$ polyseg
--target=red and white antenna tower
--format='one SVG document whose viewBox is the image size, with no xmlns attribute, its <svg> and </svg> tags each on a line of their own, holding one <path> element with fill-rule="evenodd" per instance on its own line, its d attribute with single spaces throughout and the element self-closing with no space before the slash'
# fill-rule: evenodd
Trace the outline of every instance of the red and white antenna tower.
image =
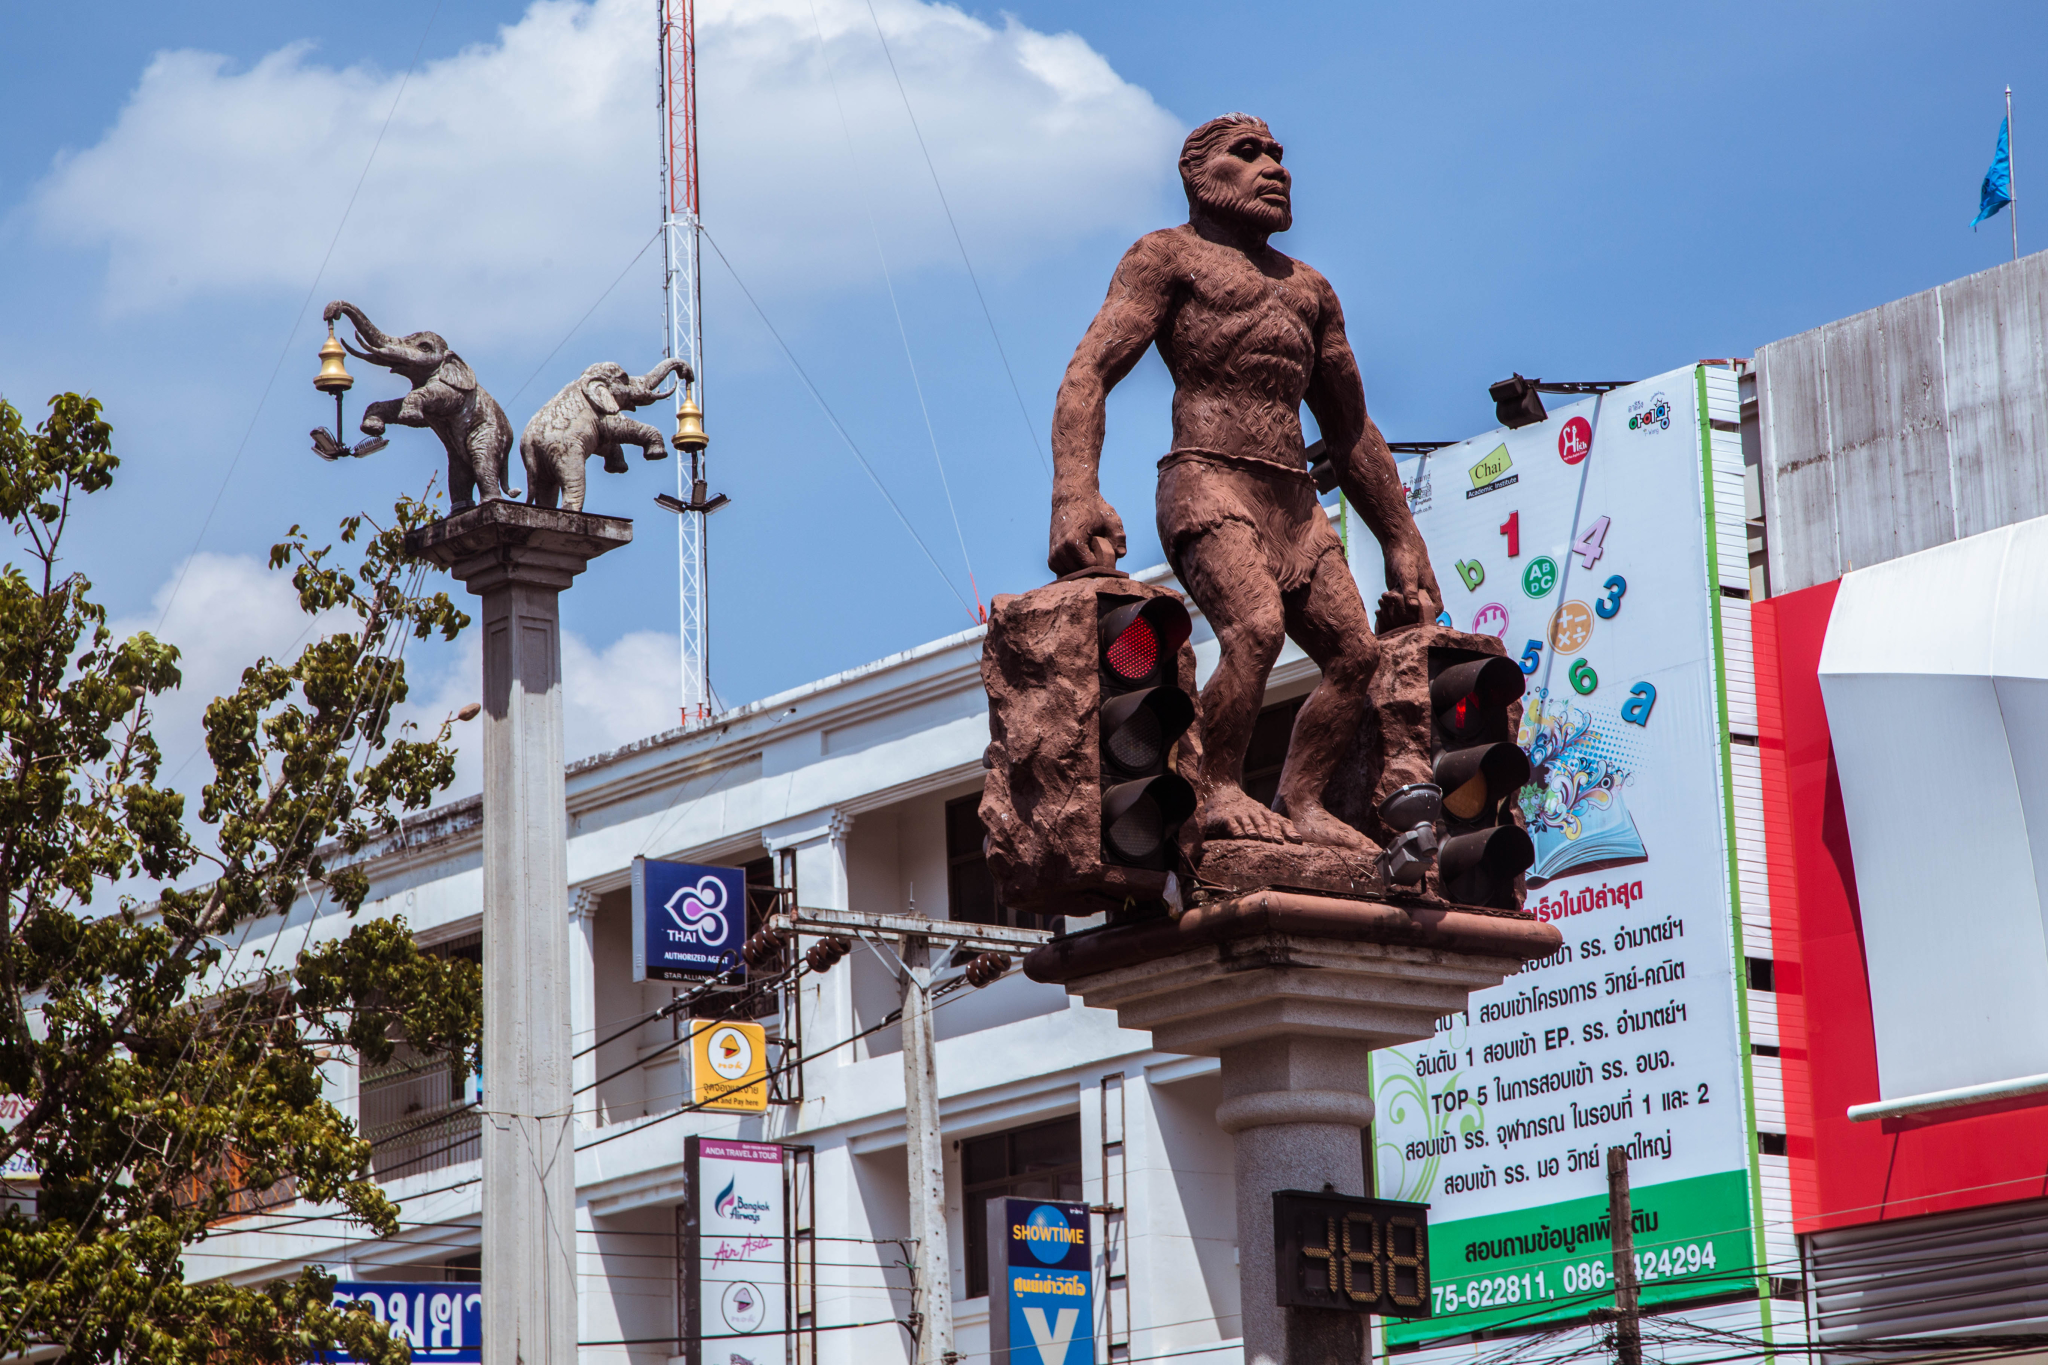
<svg viewBox="0 0 2048 1365">
<path fill-rule="evenodd" d="M 681 595 L 681 717 L 685 728 L 709 720 L 713 707 L 708 671 L 708 515 L 728 500 L 722 495 L 707 497 L 705 439 L 700 405 L 703 386 L 700 248 L 701 233 L 695 66 L 694 0 L 657 0 L 659 10 L 666 355 L 684 359 L 697 377 L 694 389 L 679 386 L 676 391 L 677 497 L 670 509 L 679 514 L 679 560 Z"/>
</svg>

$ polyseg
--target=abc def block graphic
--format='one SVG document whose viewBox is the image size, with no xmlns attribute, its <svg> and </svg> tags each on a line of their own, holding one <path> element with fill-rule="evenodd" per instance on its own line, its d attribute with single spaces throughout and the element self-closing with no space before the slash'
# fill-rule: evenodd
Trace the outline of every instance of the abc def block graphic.
<svg viewBox="0 0 2048 1365">
<path fill-rule="evenodd" d="M 747 907 L 744 874 L 742 870 L 636 857 L 632 868 L 633 980 L 701 981 L 727 974 L 736 982 L 745 976 L 739 953 L 746 936 Z"/>
</svg>

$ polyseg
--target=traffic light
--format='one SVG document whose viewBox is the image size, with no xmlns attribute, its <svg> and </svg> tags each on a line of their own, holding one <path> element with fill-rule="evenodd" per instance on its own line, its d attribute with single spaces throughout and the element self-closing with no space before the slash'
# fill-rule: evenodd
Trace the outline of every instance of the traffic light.
<svg viewBox="0 0 2048 1365">
<path fill-rule="evenodd" d="M 1513 910 L 1516 878 L 1534 862 L 1534 848 L 1526 832 L 1504 812 L 1502 803 L 1530 781 L 1531 769 L 1525 752 L 1514 742 L 1508 709 L 1524 694 L 1524 677 L 1518 665 L 1506 657 L 1433 647 L 1429 653 L 1433 781 L 1441 792 L 1441 817 L 1446 831 L 1437 856 L 1439 881 L 1446 898 L 1456 903 Z"/>
<path fill-rule="evenodd" d="M 1177 684 L 1180 648 L 1192 631 L 1187 611 L 1177 598 L 1163 595 L 1121 604 L 1107 595 L 1098 598 L 1100 659 L 1099 711 L 1102 837 L 1104 861 L 1126 867 L 1158 871 L 1172 870 L 1180 825 L 1193 814 L 1197 800 L 1191 784 L 1170 770 L 1174 744 L 1194 723 L 1194 701 Z"/>
</svg>

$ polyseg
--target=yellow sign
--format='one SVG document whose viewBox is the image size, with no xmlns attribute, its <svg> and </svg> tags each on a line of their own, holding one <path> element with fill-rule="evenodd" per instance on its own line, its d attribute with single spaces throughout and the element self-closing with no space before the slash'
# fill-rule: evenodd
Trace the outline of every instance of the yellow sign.
<svg viewBox="0 0 2048 1365">
<path fill-rule="evenodd" d="M 768 1102 L 767 1062 L 764 1029 L 759 1024 L 730 1021 L 690 1020 L 690 1103 L 710 1111 L 753 1113 L 765 1112 Z"/>
<path fill-rule="evenodd" d="M 1479 489 L 1501 478 L 1512 465 L 1508 448 L 1503 444 L 1469 469 L 1468 474 L 1474 489 Z"/>
</svg>

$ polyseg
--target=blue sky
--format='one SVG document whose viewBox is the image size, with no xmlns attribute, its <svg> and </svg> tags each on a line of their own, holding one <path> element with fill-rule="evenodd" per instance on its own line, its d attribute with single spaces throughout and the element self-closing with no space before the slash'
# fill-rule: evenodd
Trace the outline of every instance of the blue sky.
<svg viewBox="0 0 2048 1365">
<path fill-rule="evenodd" d="M 2008 83 L 2017 88 L 2016 177 L 2025 211 L 2032 126 L 2048 134 L 2048 11 L 2030 5 L 1714 7 L 1019 2 L 1003 9 L 875 1 L 1026 405 L 1020 414 L 862 0 L 702 0 L 706 224 L 927 546 L 936 569 L 841 442 L 715 254 L 706 263 L 707 403 L 714 485 L 735 499 L 713 522 L 713 673 L 722 697 L 742 702 L 961 628 L 974 592 L 1020 591 L 1045 580 L 1045 432 L 1059 375 L 1129 240 L 1183 213 L 1171 156 L 1187 126 L 1232 108 L 1268 118 L 1296 175 L 1296 229 L 1275 242 L 1328 274 L 1343 300 L 1374 414 L 1391 440 L 1462 438 L 1492 424 L 1484 387 L 1512 370 L 1558 378 L 1630 378 L 1755 346 L 2005 260 L 2006 219 L 1968 230 Z M 11 6 L 0 20 L 0 392 L 33 416 L 57 389 L 91 390 L 115 423 L 124 475 L 77 536 L 76 560 L 125 624 L 165 628 L 193 656 L 193 692 L 226 685 L 247 653 L 285 647 L 300 630 L 255 563 L 292 522 L 321 526 L 422 484 L 441 459 L 431 435 L 401 430 L 382 455 L 333 467 L 312 457 L 304 433 L 333 412 L 310 387 L 324 299 L 350 297 L 389 330 L 442 330 L 519 424 L 592 360 L 645 368 L 661 354 L 655 252 L 628 265 L 658 223 L 651 0 L 364 4 Z M 675 540 L 652 495 L 673 485 L 673 465 L 634 462 L 627 476 L 592 475 L 589 509 L 637 517 L 636 545 L 599 562 L 564 603 L 573 633 L 571 748 L 620 743 L 672 716 Z M 1113 398 L 1103 484 L 1131 528 L 1130 568 L 1155 562 L 1150 467 L 1167 442 L 1168 379 L 1154 357 Z M 456 704 L 474 689 L 468 655 L 423 653 L 421 706 Z M 879 238 L 932 419 L 928 438 L 875 247 Z M 401 383 L 360 365 L 350 413 Z M 2023 250 L 2048 229 L 2038 210 L 2021 222 Z M 934 439 L 950 482 L 957 532 L 933 460 Z"/>
</svg>

